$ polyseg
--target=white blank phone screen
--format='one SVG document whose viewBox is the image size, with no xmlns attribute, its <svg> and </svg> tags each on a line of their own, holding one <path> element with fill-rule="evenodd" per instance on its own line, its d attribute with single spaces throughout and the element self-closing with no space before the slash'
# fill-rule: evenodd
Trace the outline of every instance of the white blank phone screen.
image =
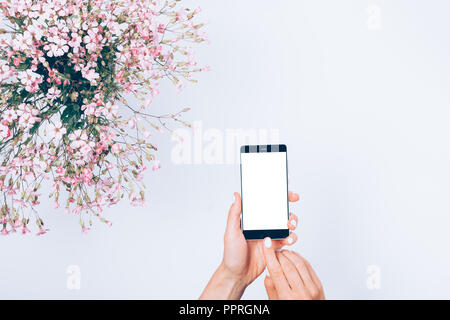
<svg viewBox="0 0 450 320">
<path fill-rule="evenodd" d="M 287 229 L 288 213 L 287 191 L 286 152 L 252 152 L 248 153 L 241 153 L 241 166 L 242 200 L 243 208 L 242 222 L 244 230 L 256 230 Z"/>
</svg>

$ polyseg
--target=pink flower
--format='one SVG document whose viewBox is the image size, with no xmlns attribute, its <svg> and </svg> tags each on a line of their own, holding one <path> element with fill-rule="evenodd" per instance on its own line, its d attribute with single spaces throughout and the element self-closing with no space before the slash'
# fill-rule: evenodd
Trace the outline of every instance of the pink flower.
<svg viewBox="0 0 450 320">
<path fill-rule="evenodd" d="M 2 118 L 6 120 L 6 121 L 10 123 L 14 120 L 17 119 L 17 115 L 15 111 L 12 109 L 8 109 L 2 114 Z"/>
<path fill-rule="evenodd" d="M 0 136 L 1 140 L 5 140 L 7 139 L 11 136 L 11 132 L 8 126 L 4 125 L 5 124 L 0 124 Z"/>
<path fill-rule="evenodd" d="M 41 39 L 43 35 L 43 31 L 37 26 L 33 24 L 28 26 L 27 29 L 24 34 L 28 35 L 26 36 L 28 37 L 32 37 L 37 40 L 41 40 Z M 32 18 L 31 15 L 30 18 Z"/>
<path fill-rule="evenodd" d="M 54 87 L 53 87 L 49 89 L 47 94 L 47 98 L 51 100 L 53 100 L 61 96 L 61 91 Z"/>
<path fill-rule="evenodd" d="M 56 120 L 55 122 L 50 124 L 48 128 L 48 134 L 50 138 L 54 138 L 58 141 L 61 140 L 62 136 L 67 132 L 66 128 L 62 126 L 62 124 L 60 120 Z"/>
<path fill-rule="evenodd" d="M 100 76 L 94 69 L 84 68 L 82 70 L 82 76 L 89 81 L 90 81 L 91 85 L 96 85 L 97 83 L 96 79 L 97 80 Z"/>
<path fill-rule="evenodd" d="M 115 154 L 118 154 L 121 150 L 121 148 L 119 144 L 117 143 L 116 143 L 112 145 L 111 148 L 111 152 Z"/>
<path fill-rule="evenodd" d="M 22 51 L 29 50 L 31 47 L 33 43 L 33 40 L 31 36 L 30 35 L 22 34 L 18 33 L 20 34 L 16 34 L 15 38 L 12 41 L 12 48 L 16 51 Z"/>
<path fill-rule="evenodd" d="M 64 175 L 65 170 L 64 167 L 60 166 L 56 169 L 56 173 L 59 175 Z"/>
<path fill-rule="evenodd" d="M 91 144 L 94 144 L 92 143 L 87 143 L 82 146 L 81 146 L 79 150 L 80 152 L 83 156 L 87 156 L 91 154 L 92 153 L 92 149 Z"/>
<path fill-rule="evenodd" d="M 150 138 L 151 134 L 151 132 L 147 130 L 146 129 L 143 133 L 145 138 L 148 138 L 146 139 Z"/>
<path fill-rule="evenodd" d="M 22 227 L 23 224 L 22 223 L 19 219 L 16 219 L 14 222 L 13 226 L 14 228 L 18 228 Z"/>
<path fill-rule="evenodd" d="M 108 102 L 103 109 L 102 112 L 106 119 L 111 120 L 118 115 L 118 106 L 110 102 Z"/>
<path fill-rule="evenodd" d="M 72 32 L 71 35 L 72 39 L 68 42 L 68 45 L 72 47 L 75 54 L 77 54 L 79 53 L 79 49 L 82 41 L 81 37 L 76 33 Z"/>
<path fill-rule="evenodd" d="M 10 66 L 3 64 L 5 63 L 1 61 L 3 60 L 0 60 L 0 83 L 5 80 L 9 79 L 13 74 L 14 72 L 13 68 L 9 67 Z"/>
<path fill-rule="evenodd" d="M 69 139 L 73 141 L 72 142 L 70 145 L 72 148 L 77 149 L 86 144 L 87 136 L 87 134 L 81 130 L 79 129 L 73 132 L 74 133 L 69 134 Z"/>
<path fill-rule="evenodd" d="M 89 103 L 91 104 L 83 105 L 81 108 L 82 112 L 83 110 L 86 115 L 93 115 L 95 112 L 96 108 L 96 104 L 94 103 Z"/>
<path fill-rule="evenodd" d="M 82 173 L 83 173 L 83 177 L 84 177 L 86 181 L 84 182 L 88 182 L 93 176 L 92 172 L 91 170 L 87 168 L 83 168 Z"/>
<path fill-rule="evenodd" d="M 38 85 L 43 82 L 42 81 L 42 76 L 38 74 L 33 72 L 30 68 L 26 70 L 18 73 L 18 78 L 23 85 L 24 85 L 26 90 L 30 92 L 34 92 L 38 89 Z"/>
<path fill-rule="evenodd" d="M 1 235 L 8 235 L 9 233 L 9 232 L 6 228 L 6 224 L 4 224 L 3 229 L 1 231 Z"/>
<path fill-rule="evenodd" d="M 20 65 L 21 61 L 20 59 L 16 57 L 16 58 L 13 59 L 13 64 L 17 67 Z"/>
<path fill-rule="evenodd" d="M 23 236 L 24 235 L 28 233 L 32 233 L 31 232 L 26 226 L 27 225 L 23 225 L 22 232 Z"/>
<path fill-rule="evenodd" d="M 36 233 L 36 236 L 39 236 L 45 234 L 49 231 L 50 231 L 49 229 L 45 229 L 42 227 L 40 227 L 40 229 L 38 233 Z"/>
<path fill-rule="evenodd" d="M 152 170 L 155 171 L 161 168 L 161 165 L 159 161 L 155 159 L 154 161 L 153 159 L 153 163 Z"/>
<path fill-rule="evenodd" d="M 48 44 L 44 46 L 44 50 L 46 50 L 49 57 L 55 57 L 62 56 L 69 51 L 69 46 L 67 45 L 67 41 L 61 38 L 57 37 L 49 37 L 50 44 Z"/>
<path fill-rule="evenodd" d="M 131 129 L 134 129 L 136 126 L 136 121 L 133 117 L 132 119 L 128 120 L 128 124 Z"/>
<path fill-rule="evenodd" d="M 82 208 L 80 207 L 82 206 L 76 206 L 72 211 L 73 214 L 80 214 Z"/>
<path fill-rule="evenodd" d="M 35 122 L 40 121 L 40 118 L 36 117 L 39 111 L 36 109 L 31 107 L 30 105 L 22 103 L 18 106 L 18 110 L 16 112 L 19 117 L 19 125 L 23 128 L 30 129 L 33 125 Z"/>
</svg>

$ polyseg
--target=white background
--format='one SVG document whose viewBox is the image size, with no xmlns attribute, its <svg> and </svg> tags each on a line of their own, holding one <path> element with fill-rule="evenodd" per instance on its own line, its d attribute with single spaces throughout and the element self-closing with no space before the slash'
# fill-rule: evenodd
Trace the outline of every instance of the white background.
<svg viewBox="0 0 450 320">
<path fill-rule="evenodd" d="M 290 209 L 299 216 L 299 242 L 293 247 L 309 259 L 322 281 L 328 298 L 450 298 L 450 215 L 450 121 L 450 2 L 443 0 L 420 1 L 406 0 L 211 1 L 201 0 L 202 17 L 211 22 L 207 29 L 212 43 L 198 51 L 199 60 L 212 66 L 213 71 L 199 76 L 200 84 L 189 86 L 179 94 L 168 85 L 162 85 L 161 94 L 154 102 L 155 112 L 175 111 L 189 105 L 193 110 L 187 115 L 189 120 L 203 120 L 203 127 L 221 130 L 243 128 L 274 128 L 279 130 L 281 142 L 289 147 L 290 189 L 300 193 L 301 201 Z M 197 298 L 221 259 L 223 232 L 233 192 L 239 190 L 239 165 L 175 165 L 171 159 L 172 142 L 169 136 L 155 134 L 163 169 L 146 175 L 149 202 L 147 208 L 132 208 L 125 202 L 104 214 L 114 221 L 112 229 L 98 223 L 88 236 L 81 235 L 76 216 L 65 214 L 44 203 L 40 209 L 51 232 L 43 237 L 17 235 L 0 238 L 0 298 Z M 81 290 L 68 290 L 66 269 L 69 265 L 79 265 L 81 272 Z M 366 284 L 369 265 L 380 267 L 381 289 L 371 291 Z M 246 292 L 244 298 L 266 298 L 261 277 Z M 381 10 L 381 29 L 374 30 L 368 7 L 378 5 Z"/>
<path fill-rule="evenodd" d="M 241 153 L 242 206 L 243 210 L 242 219 L 242 225 L 244 230 L 285 229 L 287 229 L 288 217 L 287 183 L 286 168 L 286 152 L 252 152 L 248 153 Z"/>
</svg>

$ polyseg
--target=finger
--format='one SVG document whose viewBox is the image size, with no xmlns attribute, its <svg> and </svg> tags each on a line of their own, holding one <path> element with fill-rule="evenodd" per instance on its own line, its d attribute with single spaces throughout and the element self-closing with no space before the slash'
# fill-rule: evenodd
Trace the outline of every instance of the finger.
<svg viewBox="0 0 450 320">
<path fill-rule="evenodd" d="M 231 232 L 239 231 L 240 233 L 240 226 L 241 204 L 241 198 L 239 193 L 235 192 L 234 195 L 234 201 L 229 210 L 228 215 L 227 225 L 226 229 L 226 233 Z"/>
<path fill-rule="evenodd" d="M 295 232 L 290 232 L 290 235 L 287 237 L 283 239 L 272 240 L 272 243 L 274 250 L 278 250 L 284 247 L 285 246 L 289 246 L 294 244 L 297 242 L 298 238 Z"/>
<path fill-rule="evenodd" d="M 292 232 L 290 232 L 290 234 L 287 238 L 283 239 L 283 245 L 286 246 L 290 246 L 296 243 L 298 239 L 296 233 Z"/>
<path fill-rule="evenodd" d="M 298 218 L 295 214 L 291 213 L 290 213 L 289 217 L 288 226 L 289 230 L 295 230 L 298 224 Z"/>
<path fill-rule="evenodd" d="M 308 268 L 305 263 L 305 260 L 298 255 L 290 251 L 284 250 L 283 255 L 289 259 L 295 266 L 302 280 L 310 295 L 314 298 L 320 296 L 320 291 L 319 289 L 313 280 Z"/>
<path fill-rule="evenodd" d="M 305 297 L 307 296 L 307 292 L 305 292 L 305 287 L 301 278 L 295 266 L 282 252 L 286 250 L 276 252 L 276 255 L 291 289 L 303 294 L 301 295 Z"/>
<path fill-rule="evenodd" d="M 299 195 L 296 193 L 289 191 L 288 196 L 289 201 L 292 202 L 297 202 L 299 199 Z"/>
<path fill-rule="evenodd" d="M 264 281 L 264 285 L 266 289 L 266 290 L 269 300 L 278 300 L 278 295 L 275 287 L 273 283 L 273 282 L 269 276 L 266 276 Z"/>
<path fill-rule="evenodd" d="M 275 239 L 277 240 L 272 240 L 272 245 L 274 250 L 277 251 L 275 250 L 280 250 L 285 244 L 284 245 L 285 239 Z"/>
<path fill-rule="evenodd" d="M 270 238 L 266 237 L 264 240 L 264 245 L 263 250 L 267 268 L 273 283 L 277 291 L 280 298 L 282 298 L 283 294 L 287 295 L 289 293 L 290 289 L 289 285 L 281 267 L 277 258 L 273 247 Z"/>
<path fill-rule="evenodd" d="M 325 297 L 323 287 L 321 282 L 319 278 L 309 262 L 297 252 L 292 252 L 295 254 L 302 259 L 303 259 L 314 282 L 320 292 L 321 299 L 325 299 Z"/>
</svg>

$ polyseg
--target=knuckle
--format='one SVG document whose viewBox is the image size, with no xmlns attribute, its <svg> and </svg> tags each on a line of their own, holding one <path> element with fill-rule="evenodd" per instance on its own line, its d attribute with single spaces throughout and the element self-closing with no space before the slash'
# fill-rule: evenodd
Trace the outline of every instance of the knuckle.
<svg viewBox="0 0 450 320">
<path fill-rule="evenodd" d="M 315 299 L 317 299 L 318 298 L 320 293 L 318 289 L 317 288 L 313 288 L 311 291 L 311 293 L 310 293 L 312 298 Z"/>
<path fill-rule="evenodd" d="M 299 295 L 300 299 L 303 300 L 311 300 L 311 298 L 310 294 L 304 291 L 301 291 Z"/>
</svg>

